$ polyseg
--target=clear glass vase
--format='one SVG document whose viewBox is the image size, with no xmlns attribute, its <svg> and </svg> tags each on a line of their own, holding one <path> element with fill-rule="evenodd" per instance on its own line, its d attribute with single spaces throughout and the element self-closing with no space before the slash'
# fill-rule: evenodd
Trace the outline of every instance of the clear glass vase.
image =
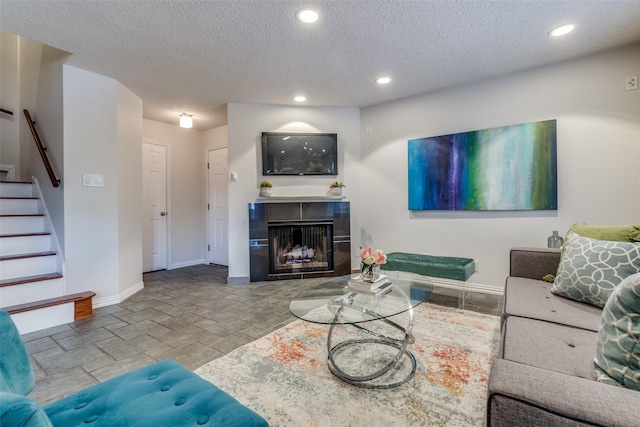
<svg viewBox="0 0 640 427">
<path fill-rule="evenodd" d="M 380 276 L 380 265 L 375 264 L 369 265 L 363 263 L 361 267 L 361 280 L 372 283 L 376 281 Z"/>
<path fill-rule="evenodd" d="M 553 233 L 548 239 L 548 248 L 561 248 L 563 244 L 563 238 L 558 235 L 558 231 L 553 231 Z"/>
</svg>

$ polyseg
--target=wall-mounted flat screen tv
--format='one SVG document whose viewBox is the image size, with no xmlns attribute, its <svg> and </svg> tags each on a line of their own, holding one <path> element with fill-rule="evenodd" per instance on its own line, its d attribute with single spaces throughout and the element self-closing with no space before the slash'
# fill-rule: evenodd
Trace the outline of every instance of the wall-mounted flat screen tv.
<svg viewBox="0 0 640 427">
<path fill-rule="evenodd" d="M 262 132 L 262 153 L 263 175 L 338 175 L 337 139 L 337 133 L 298 133 Z"/>
</svg>

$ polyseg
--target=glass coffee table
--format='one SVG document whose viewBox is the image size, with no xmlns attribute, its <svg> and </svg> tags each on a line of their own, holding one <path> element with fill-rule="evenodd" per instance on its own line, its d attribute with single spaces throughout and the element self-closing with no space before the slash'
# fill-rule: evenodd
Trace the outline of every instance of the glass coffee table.
<svg viewBox="0 0 640 427">
<path fill-rule="evenodd" d="M 389 388 L 398 386 L 407 382 L 415 375 L 417 364 L 415 356 L 406 348 L 415 341 L 412 334 L 413 324 L 413 308 L 427 300 L 432 294 L 433 288 L 432 284 L 391 277 L 386 278 L 394 284 L 388 291 L 380 295 L 352 291 L 346 285 L 352 274 L 337 278 L 333 278 L 302 291 L 290 302 L 289 310 L 296 318 L 315 323 L 331 325 L 327 337 L 328 365 L 331 372 L 341 380 L 356 386 L 368 388 Z"/>
</svg>

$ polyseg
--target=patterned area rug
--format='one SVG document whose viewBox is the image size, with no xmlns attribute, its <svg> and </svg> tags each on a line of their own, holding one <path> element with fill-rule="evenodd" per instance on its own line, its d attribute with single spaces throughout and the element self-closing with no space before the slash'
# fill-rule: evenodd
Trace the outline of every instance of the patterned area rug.
<svg viewBox="0 0 640 427">
<path fill-rule="evenodd" d="M 414 309 L 414 328 L 415 344 L 408 347 L 417 359 L 418 367 L 414 378 L 400 387 L 373 390 L 353 386 L 339 380 L 328 370 L 326 339 L 329 327 L 298 320 L 199 368 L 194 372 L 219 387 L 261 415 L 273 426 L 363 426 L 482 426 L 484 419 L 489 368 L 497 353 L 500 338 L 498 317 L 469 312 L 423 303 Z M 392 347 L 372 344 L 356 346 L 340 354 L 337 362 L 350 373 L 362 373 L 375 368 L 378 359 L 387 352 L 392 357 L 395 351 Z M 402 377 L 412 369 L 408 357 L 402 357 L 399 366 L 388 375 Z M 343 326 L 337 329 L 340 339 L 356 338 L 363 333 L 351 326 Z M 406 325 L 408 317 L 401 315 L 393 319 L 399 324 Z M 379 331 L 382 321 L 366 324 Z"/>
</svg>

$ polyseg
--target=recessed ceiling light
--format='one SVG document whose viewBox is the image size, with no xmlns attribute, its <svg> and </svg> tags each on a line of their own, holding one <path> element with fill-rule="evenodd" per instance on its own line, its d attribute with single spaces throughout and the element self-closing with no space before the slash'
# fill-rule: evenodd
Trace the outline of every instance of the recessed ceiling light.
<svg viewBox="0 0 640 427">
<path fill-rule="evenodd" d="M 319 17 L 319 13 L 314 10 L 310 9 L 302 9 L 297 12 L 296 16 L 299 21 L 306 23 L 313 23 L 317 21 Z"/>
<path fill-rule="evenodd" d="M 391 80 L 391 78 L 389 77 L 381 77 L 377 79 L 376 78 L 376 83 L 381 84 L 388 84 Z"/>
<path fill-rule="evenodd" d="M 576 27 L 572 24 L 568 24 L 556 28 L 549 32 L 549 36 L 553 37 L 557 37 L 565 35 L 572 31 Z"/>
<path fill-rule="evenodd" d="M 296 96 L 292 99 L 294 99 L 294 101 L 298 102 L 302 102 L 306 101 L 306 97 L 302 96 Z"/>
</svg>

